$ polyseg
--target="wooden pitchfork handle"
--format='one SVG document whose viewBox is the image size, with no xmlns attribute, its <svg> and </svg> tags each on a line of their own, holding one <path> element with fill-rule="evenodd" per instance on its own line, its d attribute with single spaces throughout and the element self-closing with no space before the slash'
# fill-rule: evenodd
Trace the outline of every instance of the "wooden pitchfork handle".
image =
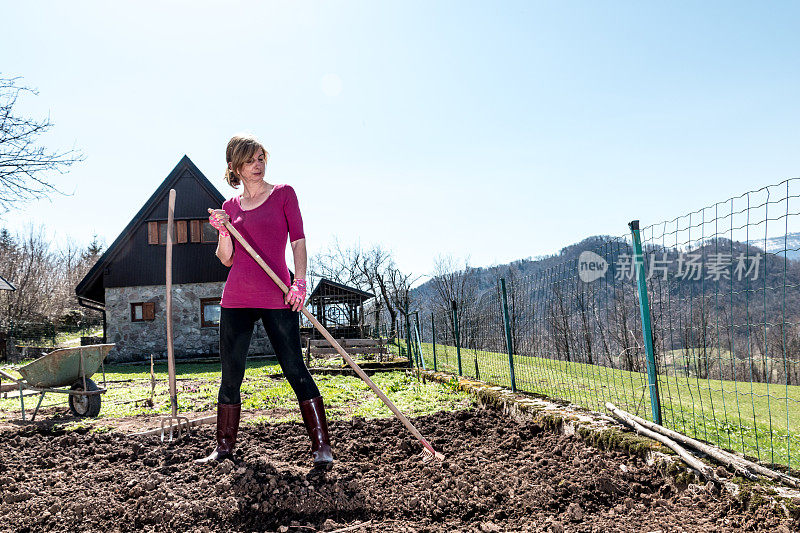
<svg viewBox="0 0 800 533">
<path fill-rule="evenodd" d="M 174 356 L 172 306 L 172 256 L 174 221 L 174 214 L 176 195 L 176 191 L 172 188 L 169 192 L 168 211 L 168 217 L 166 241 L 166 307 L 167 353 L 168 371 L 171 411 L 172 418 L 177 416 L 177 393 Z"/>
<path fill-rule="evenodd" d="M 161 418 L 161 440 L 164 442 L 166 427 L 169 426 L 169 440 L 173 441 L 173 431 L 176 426 L 179 438 L 184 425 L 188 433 L 190 429 L 188 417 L 179 416 L 177 410 L 178 406 L 177 399 L 176 374 L 174 355 L 172 288 L 172 254 L 174 225 L 174 215 L 176 196 L 176 191 L 172 188 L 169 192 L 168 207 L 168 217 L 166 243 L 166 316 L 167 338 L 167 356 L 171 411 L 171 416 Z"/>
<path fill-rule="evenodd" d="M 331 335 L 303 305 L 300 310 L 322 335 L 331 344 L 347 363 L 384 403 L 423 446 L 425 455 L 443 461 L 445 456 L 435 450 L 410 421 L 377 386 L 355 362 Z M 284 294 L 288 293 L 289 289 L 234 227 L 228 222 L 223 222 L 224 226 L 229 232 L 245 249 L 269 276 L 280 288 Z"/>
</svg>

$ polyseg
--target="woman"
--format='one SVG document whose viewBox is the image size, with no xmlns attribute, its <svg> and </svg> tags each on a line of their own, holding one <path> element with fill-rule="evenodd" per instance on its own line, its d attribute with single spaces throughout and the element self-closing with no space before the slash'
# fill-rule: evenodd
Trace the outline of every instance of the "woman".
<svg viewBox="0 0 800 533">
<path fill-rule="evenodd" d="M 226 155 L 228 166 L 225 176 L 227 182 L 234 188 L 243 185 L 243 193 L 226 201 L 220 210 L 210 210 L 209 222 L 220 232 L 216 255 L 225 266 L 231 267 L 221 300 L 220 333 L 221 382 L 218 398 L 217 427 L 217 448 L 205 459 L 197 459 L 198 464 L 231 458 L 239 425 L 241 405 L 240 389 L 245 370 L 247 354 L 255 322 L 261 320 L 273 347 L 282 370 L 298 399 L 303 420 L 311 440 L 314 466 L 326 466 L 333 462 L 323 402 L 318 389 L 302 360 L 299 330 L 299 310 L 305 302 L 307 257 L 302 220 L 295 191 L 288 185 L 272 185 L 264 180 L 268 153 L 257 139 L 249 135 L 236 135 L 228 143 Z M 234 243 L 223 224 L 229 220 L 277 275 L 291 288 L 286 296 L 242 246 Z M 292 283 L 285 259 L 287 235 L 291 244 L 294 260 L 295 278 Z"/>
</svg>

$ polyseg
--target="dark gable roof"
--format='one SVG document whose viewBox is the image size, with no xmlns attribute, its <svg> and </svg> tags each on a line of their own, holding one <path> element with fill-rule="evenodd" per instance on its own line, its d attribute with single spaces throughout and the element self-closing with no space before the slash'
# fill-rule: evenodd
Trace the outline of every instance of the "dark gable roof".
<svg viewBox="0 0 800 533">
<path fill-rule="evenodd" d="M 101 280 L 105 266 L 112 262 L 121 247 L 126 241 L 129 235 L 145 222 L 143 216 L 151 210 L 160 199 L 167 196 L 169 191 L 183 175 L 187 171 L 192 174 L 200 185 L 221 205 L 226 199 L 211 183 L 188 156 L 184 155 L 179 162 L 119 235 L 76 287 L 75 291 L 79 299 L 86 298 L 90 288 L 99 280 Z"/>
<path fill-rule="evenodd" d="M 362 302 L 375 297 L 375 295 L 371 293 L 339 283 L 333 281 L 326 278 L 321 278 L 309 298 L 310 301 L 319 297 L 325 297 L 329 303 L 335 303 L 336 297 L 342 297 L 342 302 L 349 301 L 352 297 L 347 299 L 347 295 L 354 295 L 356 299 Z"/>
</svg>

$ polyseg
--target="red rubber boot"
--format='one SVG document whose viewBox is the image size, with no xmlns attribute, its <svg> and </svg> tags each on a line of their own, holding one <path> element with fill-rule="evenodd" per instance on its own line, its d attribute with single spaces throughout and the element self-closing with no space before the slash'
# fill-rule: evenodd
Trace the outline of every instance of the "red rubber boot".
<svg viewBox="0 0 800 533">
<path fill-rule="evenodd" d="M 202 464 L 221 461 L 227 458 L 232 458 L 233 449 L 235 444 L 240 420 L 241 404 L 218 404 L 217 417 L 217 427 L 216 431 L 217 447 L 210 455 L 204 458 L 195 460 L 195 463 Z"/>
<path fill-rule="evenodd" d="M 312 444 L 312 454 L 315 467 L 327 467 L 331 465 L 333 460 L 325 412 L 322 397 L 320 396 L 300 403 L 301 414 Z"/>
</svg>

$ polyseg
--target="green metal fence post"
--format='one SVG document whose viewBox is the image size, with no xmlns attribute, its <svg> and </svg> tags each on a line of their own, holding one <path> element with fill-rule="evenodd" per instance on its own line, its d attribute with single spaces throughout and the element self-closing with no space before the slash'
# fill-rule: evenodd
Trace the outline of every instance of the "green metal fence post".
<svg viewBox="0 0 800 533">
<path fill-rule="evenodd" d="M 437 359 L 436 350 L 436 339 L 435 326 L 434 315 L 435 314 L 431 313 L 432 338 L 433 360 L 434 371 L 438 371 Z"/>
<path fill-rule="evenodd" d="M 415 329 L 416 337 L 416 342 L 418 357 L 419 359 L 418 366 L 421 366 L 425 371 L 426 367 L 424 357 L 421 350 L 422 338 L 420 325 L 419 320 L 419 311 L 415 311 L 415 323 L 416 331 Z"/>
<path fill-rule="evenodd" d="M 408 313 L 409 327 L 409 337 L 411 341 L 411 352 L 414 357 L 414 361 L 418 369 L 420 367 L 419 354 L 417 338 L 416 334 L 416 330 L 414 326 L 414 322 L 410 320 L 410 316 L 416 314 L 417 311 Z"/>
<path fill-rule="evenodd" d="M 505 329 L 507 349 L 509 361 L 509 365 L 511 390 L 516 393 L 516 384 L 513 354 L 513 346 L 507 300 L 507 295 L 505 279 L 500 278 L 502 299 L 503 314 Z"/>
<path fill-rule="evenodd" d="M 451 301 L 454 329 L 455 338 L 457 354 L 458 372 L 459 376 L 463 376 L 461 355 L 460 346 L 460 340 L 458 322 L 457 309 L 457 305 L 455 301 Z"/>
<path fill-rule="evenodd" d="M 401 343 L 401 339 L 402 333 L 400 328 L 402 323 L 398 318 L 397 325 L 395 341 L 397 345 L 398 349 L 398 357 L 402 358 L 403 356 L 403 352 Z"/>
<path fill-rule="evenodd" d="M 411 342 L 411 331 L 409 319 L 409 315 L 408 306 L 406 302 L 405 309 L 405 329 L 406 343 L 409 361 L 409 367 L 412 368 L 414 367 L 414 355 L 413 348 Z"/>
<path fill-rule="evenodd" d="M 628 223 L 632 233 L 634 252 L 634 262 L 636 271 L 642 326 L 643 337 L 647 360 L 647 370 L 650 392 L 652 415 L 653 421 L 657 424 L 662 425 L 656 364 L 652 339 L 651 318 L 647 289 L 640 233 L 638 219 Z"/>
</svg>

